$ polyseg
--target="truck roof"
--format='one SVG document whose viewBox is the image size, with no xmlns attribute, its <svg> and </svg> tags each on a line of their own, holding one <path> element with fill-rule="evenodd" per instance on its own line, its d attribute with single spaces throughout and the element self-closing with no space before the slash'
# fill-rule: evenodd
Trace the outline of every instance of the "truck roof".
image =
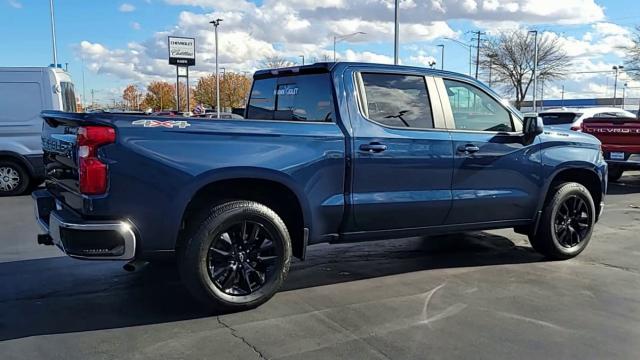
<svg viewBox="0 0 640 360">
<path fill-rule="evenodd" d="M 388 70 L 403 70 L 418 71 L 438 76 L 445 75 L 454 75 L 457 77 L 463 77 L 475 81 L 475 79 L 464 74 L 454 72 L 415 66 L 386 64 L 376 63 L 354 62 L 319 62 L 314 64 L 279 68 L 259 70 L 254 73 L 254 79 L 260 79 L 278 76 L 280 75 L 301 74 L 324 73 L 331 72 L 337 69 L 350 66 L 369 67 L 373 67 L 377 69 Z"/>
</svg>

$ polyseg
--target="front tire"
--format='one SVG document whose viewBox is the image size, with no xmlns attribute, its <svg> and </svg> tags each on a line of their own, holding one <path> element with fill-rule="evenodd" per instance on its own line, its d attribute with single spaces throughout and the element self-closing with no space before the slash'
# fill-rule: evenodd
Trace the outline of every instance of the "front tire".
<svg viewBox="0 0 640 360">
<path fill-rule="evenodd" d="M 30 179 L 29 174 L 24 166 L 17 162 L 12 160 L 0 160 L 0 196 L 10 196 L 21 195 L 27 191 L 30 187 L 31 180 Z"/>
<path fill-rule="evenodd" d="M 582 252 L 589 243 L 595 222 L 596 212 L 594 202 L 590 193 L 583 185 L 573 182 L 559 184 L 554 188 L 554 192 L 545 204 L 536 234 L 529 236 L 530 243 L 535 250 L 551 259 L 562 260 L 573 258 Z"/>
<path fill-rule="evenodd" d="M 178 265 L 182 281 L 196 298 L 213 309 L 221 311 L 238 311 L 257 307 L 271 298 L 279 289 L 287 276 L 291 258 L 291 242 L 289 233 L 282 219 L 273 211 L 264 205 L 251 201 L 231 201 L 213 207 L 203 222 L 195 224 L 197 228 L 181 250 L 178 260 Z"/>
</svg>

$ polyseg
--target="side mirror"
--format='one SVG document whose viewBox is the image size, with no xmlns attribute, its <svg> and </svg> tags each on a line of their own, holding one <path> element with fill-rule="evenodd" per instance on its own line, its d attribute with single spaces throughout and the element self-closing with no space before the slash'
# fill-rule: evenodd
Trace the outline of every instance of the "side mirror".
<svg viewBox="0 0 640 360">
<path fill-rule="evenodd" d="M 541 134 L 544 132 L 544 126 L 543 121 L 541 117 L 539 117 L 537 113 L 530 113 L 524 115 L 523 128 L 523 132 L 526 138 L 527 137 L 533 138 Z"/>
</svg>

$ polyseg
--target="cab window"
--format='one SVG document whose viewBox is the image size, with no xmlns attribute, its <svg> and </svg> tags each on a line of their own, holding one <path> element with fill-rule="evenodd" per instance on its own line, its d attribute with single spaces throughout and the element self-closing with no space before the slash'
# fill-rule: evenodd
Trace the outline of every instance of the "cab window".
<svg viewBox="0 0 640 360">
<path fill-rule="evenodd" d="M 514 129 L 510 113 L 497 101 L 482 90 L 472 85 L 458 81 L 445 79 L 444 81 L 455 123 L 455 128 L 462 130 L 484 131 L 507 132 L 512 132 Z"/>
<path fill-rule="evenodd" d="M 361 105 L 367 109 L 368 118 L 381 124 L 393 127 L 420 128 L 434 128 L 430 102 L 424 77 L 412 75 L 390 74 L 362 73 L 361 76 L 367 103 Z"/>
</svg>

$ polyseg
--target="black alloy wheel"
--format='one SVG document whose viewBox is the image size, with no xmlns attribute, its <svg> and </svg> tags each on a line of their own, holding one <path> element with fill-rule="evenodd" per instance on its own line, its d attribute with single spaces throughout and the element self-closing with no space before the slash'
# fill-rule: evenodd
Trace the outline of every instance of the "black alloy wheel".
<svg viewBox="0 0 640 360">
<path fill-rule="evenodd" d="M 287 227 L 282 219 L 272 210 L 264 205 L 253 201 L 235 200 L 216 205 L 194 217 L 187 229 L 186 242 L 177 248 L 178 256 L 178 268 L 183 282 L 192 295 L 210 309 L 219 312 L 244 310 L 257 307 L 271 298 L 282 285 L 288 274 L 291 258 L 291 239 Z"/>
<path fill-rule="evenodd" d="M 572 195 L 564 200 L 564 201 L 557 210 L 554 223 L 556 236 L 560 245 L 566 248 L 572 248 L 580 244 L 587 236 L 591 232 L 592 214 L 587 204 L 583 199 L 576 195 Z"/>
<path fill-rule="evenodd" d="M 273 235 L 260 223 L 253 221 L 243 221 L 232 224 L 215 235 L 207 256 L 208 262 L 209 275 L 218 289 L 229 295 L 248 295 L 258 290 L 273 277 L 277 258 L 279 252 L 273 239 Z"/>
</svg>

